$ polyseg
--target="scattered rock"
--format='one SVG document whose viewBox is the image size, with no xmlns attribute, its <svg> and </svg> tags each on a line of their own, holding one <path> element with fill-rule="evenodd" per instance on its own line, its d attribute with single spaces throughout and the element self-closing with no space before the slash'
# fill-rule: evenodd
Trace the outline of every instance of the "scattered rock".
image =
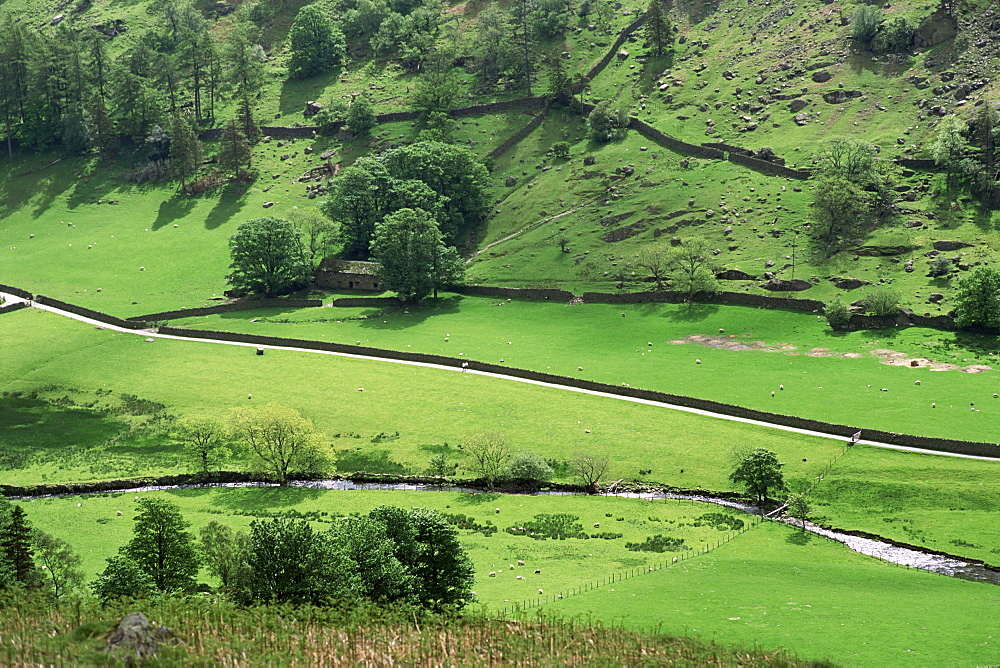
<svg viewBox="0 0 1000 668">
<path fill-rule="evenodd" d="M 829 81 L 832 77 L 828 70 L 824 70 L 826 69 L 814 72 L 811 77 L 814 82 L 819 83 L 823 83 Z"/>
<path fill-rule="evenodd" d="M 628 58 L 630 54 L 627 50 L 623 48 L 623 49 L 619 50 L 616 55 L 619 60 L 624 60 Z"/>
<path fill-rule="evenodd" d="M 715 278 L 719 280 L 756 280 L 756 276 L 751 275 L 738 269 L 727 269 L 716 274 Z"/>
<path fill-rule="evenodd" d="M 784 280 L 771 278 L 772 279 L 760 285 L 761 288 L 772 291 L 800 291 L 808 289 L 813 286 L 810 282 L 800 279 Z"/>
<path fill-rule="evenodd" d="M 322 105 L 320 103 L 313 101 L 308 101 L 305 106 L 303 113 L 304 117 L 310 117 L 315 115 L 322 109 Z"/>
<path fill-rule="evenodd" d="M 799 99 L 795 99 L 790 102 L 789 107 L 790 112 L 797 113 L 801 111 L 809 105 L 809 103 L 807 100 Z"/>
<path fill-rule="evenodd" d="M 846 290 L 853 290 L 866 285 L 871 284 L 867 281 L 855 278 L 841 278 L 834 280 L 834 286 L 839 289 Z"/>
<path fill-rule="evenodd" d="M 518 179 L 513 176 L 508 176 L 505 181 L 505 187 L 513 187 L 517 185 Z"/>
<path fill-rule="evenodd" d="M 263 208 L 268 208 L 272 207 L 275 203 L 273 201 L 269 201 L 262 204 Z"/>
<path fill-rule="evenodd" d="M 163 627 L 149 621 L 147 617 L 139 612 L 131 612 L 123 617 L 109 636 L 105 650 L 129 666 L 134 665 L 154 656 L 159 645 L 174 640 L 174 633 L 167 627 Z"/>
<path fill-rule="evenodd" d="M 940 251 L 953 251 L 973 246 L 973 244 L 954 240 L 938 240 L 933 243 L 934 249 Z"/>
</svg>

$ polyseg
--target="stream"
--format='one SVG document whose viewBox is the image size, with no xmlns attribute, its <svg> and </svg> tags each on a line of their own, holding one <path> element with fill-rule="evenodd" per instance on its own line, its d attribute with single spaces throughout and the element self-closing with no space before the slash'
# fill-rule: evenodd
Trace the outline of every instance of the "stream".
<svg viewBox="0 0 1000 668">
<path fill-rule="evenodd" d="M 896 545 L 875 539 L 855 536 L 806 522 L 805 529 L 810 532 L 842 543 L 855 552 L 907 567 L 920 569 L 948 576 L 1000 585 L 1000 573 L 973 562 Z M 350 491 L 359 490 L 444 491 L 476 494 L 484 491 L 467 487 L 401 483 L 357 483 L 347 480 L 292 481 L 290 486 L 322 490 Z M 650 501 L 673 499 L 710 503 L 735 509 L 751 514 L 759 514 L 757 506 L 709 496 L 655 492 L 616 492 L 602 495 L 623 498 L 645 499 Z M 135 487 L 97 492 L 103 494 L 128 493 L 182 489 L 200 489 L 218 487 L 277 487 L 278 483 L 254 482 L 200 484 Z M 572 495 L 578 493 L 565 491 L 538 491 L 536 495 Z M 799 521 L 787 518 L 778 521 L 799 527 Z M 55 494 L 48 497 L 83 496 L 78 493 Z M 47 497 L 22 497 L 10 496 L 10 500 L 41 498 Z"/>
</svg>

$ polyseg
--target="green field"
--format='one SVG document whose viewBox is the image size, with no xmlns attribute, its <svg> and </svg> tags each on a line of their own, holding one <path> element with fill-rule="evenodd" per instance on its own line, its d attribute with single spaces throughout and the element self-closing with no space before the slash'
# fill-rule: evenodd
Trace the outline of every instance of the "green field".
<svg viewBox="0 0 1000 668">
<path fill-rule="evenodd" d="M 581 378 L 715 400 L 773 412 L 904 433 L 996 442 L 1000 401 L 991 396 L 999 389 L 995 371 L 968 373 L 886 365 L 873 351 L 886 350 L 959 367 L 997 364 L 997 337 L 980 337 L 915 328 L 885 332 L 834 333 L 819 316 L 741 307 L 674 305 L 570 305 L 445 295 L 440 302 L 402 309 L 343 308 L 243 311 L 175 321 L 178 326 L 330 341 L 467 358 Z M 703 337 L 708 341 L 697 342 L 687 337 Z"/>
<path fill-rule="evenodd" d="M 802 538 L 791 527 L 764 525 L 709 553 L 670 568 L 546 605 L 544 610 L 563 615 L 581 615 L 628 626 L 692 634 L 721 643 L 753 643 L 762 648 L 782 646 L 796 648 L 812 657 L 826 657 L 839 664 L 871 666 L 983 665 L 997 662 L 996 632 L 998 617 L 996 587 L 897 567 L 856 555 L 840 544 L 813 537 Z"/>
<path fill-rule="evenodd" d="M 766 523 L 741 534 L 693 524 L 708 512 L 750 521 L 749 517 L 708 504 L 609 498 L 386 491 L 322 491 L 298 488 L 150 491 L 177 504 L 195 529 L 213 520 L 244 528 L 254 517 L 306 516 L 321 530 L 341 516 L 366 512 L 378 504 L 430 508 L 471 518 L 480 526 L 500 529 L 490 536 L 462 529 L 462 542 L 476 565 L 476 595 L 488 611 L 563 593 L 566 598 L 543 605 L 542 610 L 566 617 L 600 620 L 609 625 L 693 636 L 725 645 L 755 646 L 768 651 L 786 646 L 801 656 L 861 665 L 979 665 L 995 660 L 996 587 L 894 566 L 855 554 L 842 545 L 788 527 Z M 34 525 L 73 542 L 86 557 L 84 567 L 92 573 L 130 536 L 134 493 L 42 499 L 22 503 Z M 622 533 L 621 538 L 542 540 L 503 532 L 526 524 L 540 514 L 569 514 L 591 537 L 602 532 Z M 639 542 L 653 534 L 681 538 L 696 551 L 709 542 L 713 549 L 703 554 L 673 551 L 655 553 L 626 551 L 624 542 Z M 724 538 L 734 538 L 717 548 L 715 544 Z"/>
</svg>

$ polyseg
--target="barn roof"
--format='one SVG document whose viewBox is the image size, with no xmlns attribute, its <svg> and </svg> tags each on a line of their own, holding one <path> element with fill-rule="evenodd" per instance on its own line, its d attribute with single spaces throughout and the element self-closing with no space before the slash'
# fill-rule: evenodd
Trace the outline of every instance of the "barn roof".
<svg viewBox="0 0 1000 668">
<path fill-rule="evenodd" d="M 377 276 L 380 268 L 379 264 L 375 262 L 357 261 L 349 261 L 330 258 L 325 258 L 322 262 L 318 270 L 327 272 L 363 275 Z"/>
</svg>

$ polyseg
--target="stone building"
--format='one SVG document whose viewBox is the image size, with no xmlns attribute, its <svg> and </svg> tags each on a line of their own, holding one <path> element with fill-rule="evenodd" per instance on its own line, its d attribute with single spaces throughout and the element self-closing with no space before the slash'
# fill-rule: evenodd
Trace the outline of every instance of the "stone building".
<svg viewBox="0 0 1000 668">
<path fill-rule="evenodd" d="M 374 262 L 337 260 L 332 258 L 325 258 L 314 273 L 314 282 L 319 287 L 337 289 L 347 289 L 373 291 L 381 291 L 378 273 L 380 265 Z"/>
</svg>

